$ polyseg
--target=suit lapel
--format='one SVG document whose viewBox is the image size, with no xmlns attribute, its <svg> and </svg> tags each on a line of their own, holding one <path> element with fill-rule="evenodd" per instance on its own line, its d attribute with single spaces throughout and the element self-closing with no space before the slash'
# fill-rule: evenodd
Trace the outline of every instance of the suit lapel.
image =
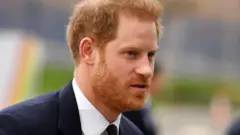
<svg viewBox="0 0 240 135">
<path fill-rule="evenodd" d="M 63 135 L 81 135 L 82 133 L 80 119 L 76 101 L 74 93 L 72 86 L 72 80 L 69 84 L 59 91 L 59 106 L 58 123 L 58 127 L 60 131 Z"/>
<path fill-rule="evenodd" d="M 126 121 L 123 115 L 121 118 L 120 126 L 119 127 L 119 135 L 130 135 L 129 130 L 128 132 L 129 127 L 126 127 L 127 125 Z"/>
</svg>

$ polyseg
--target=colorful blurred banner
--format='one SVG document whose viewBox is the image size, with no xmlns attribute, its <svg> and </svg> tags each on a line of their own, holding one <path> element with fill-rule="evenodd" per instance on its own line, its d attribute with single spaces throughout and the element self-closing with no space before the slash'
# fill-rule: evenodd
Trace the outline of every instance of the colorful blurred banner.
<svg viewBox="0 0 240 135">
<path fill-rule="evenodd" d="M 0 71 L 0 108 L 2 108 L 20 101 L 27 98 L 35 92 L 32 90 L 37 90 L 38 87 L 35 85 L 34 81 L 36 81 L 36 75 L 39 69 L 41 69 L 43 57 L 42 52 L 43 47 L 41 41 L 36 38 L 32 36 L 28 36 L 21 32 L 15 31 L 0 31 L 0 43 L 1 47 L 0 52 L 0 62 L 1 66 Z"/>
</svg>

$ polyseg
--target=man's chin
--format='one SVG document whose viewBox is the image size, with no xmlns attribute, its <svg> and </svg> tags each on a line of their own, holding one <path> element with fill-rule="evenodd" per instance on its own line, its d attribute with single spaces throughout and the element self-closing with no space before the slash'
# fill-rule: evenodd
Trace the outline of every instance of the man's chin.
<svg viewBox="0 0 240 135">
<path fill-rule="evenodd" d="M 133 101 L 130 105 L 129 103 L 128 107 L 126 107 L 124 111 L 132 111 L 141 109 L 144 105 L 145 104 L 145 100 L 140 100 L 142 101 L 137 100 L 139 101 Z"/>
</svg>

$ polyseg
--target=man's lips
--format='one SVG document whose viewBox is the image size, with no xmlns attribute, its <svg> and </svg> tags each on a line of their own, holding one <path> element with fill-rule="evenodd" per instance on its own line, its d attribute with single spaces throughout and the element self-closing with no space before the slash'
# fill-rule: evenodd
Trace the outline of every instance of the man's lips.
<svg viewBox="0 0 240 135">
<path fill-rule="evenodd" d="M 143 88 L 147 88 L 148 85 L 144 84 L 135 84 L 130 86 L 133 86 L 131 87 Z"/>
<path fill-rule="evenodd" d="M 130 86 L 133 87 L 134 89 L 138 89 L 136 90 L 139 91 L 146 92 L 149 86 L 148 84 L 134 84 Z"/>
</svg>

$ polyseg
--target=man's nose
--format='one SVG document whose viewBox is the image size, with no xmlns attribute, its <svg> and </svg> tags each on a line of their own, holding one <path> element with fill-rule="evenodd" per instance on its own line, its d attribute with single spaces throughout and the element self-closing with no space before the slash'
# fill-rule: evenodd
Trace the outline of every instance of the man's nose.
<svg viewBox="0 0 240 135">
<path fill-rule="evenodd" d="M 149 57 L 145 58 L 144 58 L 137 68 L 135 70 L 136 73 L 141 75 L 145 77 L 143 78 L 147 78 L 146 79 L 152 76 L 153 75 L 153 71 L 152 66 L 148 58 Z"/>
</svg>

